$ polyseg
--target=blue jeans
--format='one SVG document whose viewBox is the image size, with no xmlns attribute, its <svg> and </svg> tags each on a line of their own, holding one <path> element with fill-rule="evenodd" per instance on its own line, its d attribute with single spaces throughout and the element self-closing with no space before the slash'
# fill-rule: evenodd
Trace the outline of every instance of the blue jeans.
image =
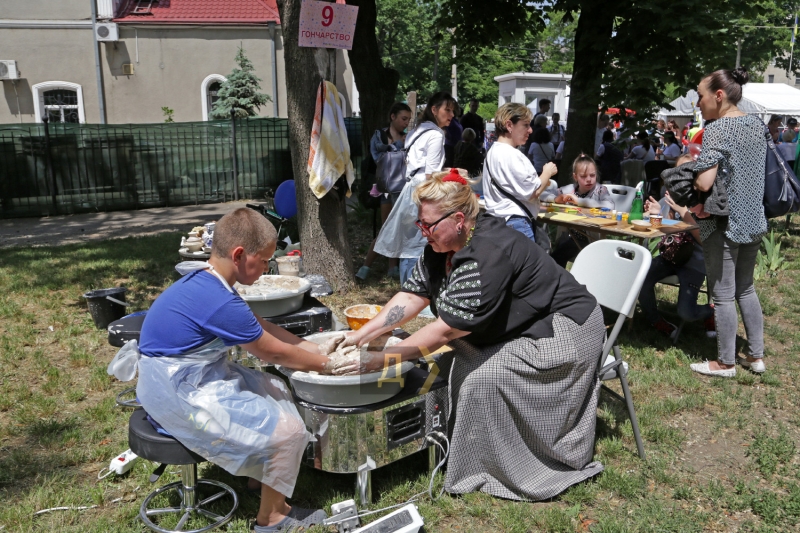
<svg viewBox="0 0 800 533">
<path fill-rule="evenodd" d="M 702 273 L 690 268 L 678 267 L 659 256 L 653 260 L 640 292 L 639 303 L 646 318 L 651 324 L 655 324 L 661 317 L 657 308 L 655 289 L 656 283 L 665 278 L 676 274 L 680 281 L 677 311 L 681 319 L 690 322 L 708 319 L 715 313 L 709 305 L 698 305 L 697 300 L 700 289 L 706 276 Z"/>
<path fill-rule="evenodd" d="M 512 216 L 506 221 L 506 225 L 518 231 L 527 237 L 532 241 L 535 242 L 535 236 L 533 230 L 529 221 L 527 218 L 518 216 Z"/>
<path fill-rule="evenodd" d="M 419 258 L 400 258 L 399 263 L 400 278 L 400 282 L 401 286 L 405 284 L 406 281 L 410 276 Z"/>
</svg>

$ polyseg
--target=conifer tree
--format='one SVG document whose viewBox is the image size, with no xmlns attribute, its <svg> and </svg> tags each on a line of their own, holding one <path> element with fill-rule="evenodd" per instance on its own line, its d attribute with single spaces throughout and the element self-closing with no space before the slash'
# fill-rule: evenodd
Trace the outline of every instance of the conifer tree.
<svg viewBox="0 0 800 533">
<path fill-rule="evenodd" d="M 261 79 L 254 74 L 254 68 L 251 62 L 247 57 L 242 46 L 240 45 L 235 60 L 239 68 L 234 68 L 226 81 L 222 83 L 218 93 L 218 99 L 214 104 L 210 116 L 214 119 L 225 119 L 230 118 L 232 109 L 236 111 L 236 118 L 244 118 L 256 115 L 261 106 L 272 101 L 270 96 L 259 92 Z"/>
</svg>

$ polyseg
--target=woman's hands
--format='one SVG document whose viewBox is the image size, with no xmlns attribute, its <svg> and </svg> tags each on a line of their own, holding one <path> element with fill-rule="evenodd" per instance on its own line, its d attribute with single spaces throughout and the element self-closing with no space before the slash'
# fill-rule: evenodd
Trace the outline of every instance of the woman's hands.
<svg viewBox="0 0 800 533">
<path fill-rule="evenodd" d="M 544 179 L 545 177 L 549 179 L 551 177 L 558 173 L 558 168 L 556 164 L 552 162 L 549 162 L 544 165 L 540 178 Z"/>
<path fill-rule="evenodd" d="M 645 203 L 645 211 L 652 215 L 657 215 L 661 214 L 661 207 L 658 201 L 656 201 L 651 195 Z"/>
<path fill-rule="evenodd" d="M 341 332 L 336 334 L 318 346 L 318 348 L 320 355 L 327 356 L 334 352 L 338 349 L 345 339 L 345 333 Z"/>
<path fill-rule="evenodd" d="M 338 376 L 356 375 L 376 372 L 382 369 L 384 360 L 381 353 L 371 352 L 356 349 L 353 353 L 354 357 L 340 358 L 332 359 L 332 374 Z"/>
<path fill-rule="evenodd" d="M 665 201 L 669 206 L 673 210 L 683 219 L 686 214 L 689 210 L 689 208 L 682 206 L 677 205 L 670 197 L 668 192 L 665 192 Z"/>
</svg>

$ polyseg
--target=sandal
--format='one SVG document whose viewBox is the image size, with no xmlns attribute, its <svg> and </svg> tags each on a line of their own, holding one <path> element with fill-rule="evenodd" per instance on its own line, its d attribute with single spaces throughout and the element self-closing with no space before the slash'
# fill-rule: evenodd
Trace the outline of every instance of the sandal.
<svg viewBox="0 0 800 533">
<path fill-rule="evenodd" d="M 270 526 L 258 526 L 256 520 L 252 521 L 250 529 L 255 533 L 275 533 L 279 532 L 286 533 L 303 531 L 315 525 L 322 524 L 328 515 L 321 509 L 305 509 L 293 506 L 287 516 L 280 523 Z"/>
</svg>

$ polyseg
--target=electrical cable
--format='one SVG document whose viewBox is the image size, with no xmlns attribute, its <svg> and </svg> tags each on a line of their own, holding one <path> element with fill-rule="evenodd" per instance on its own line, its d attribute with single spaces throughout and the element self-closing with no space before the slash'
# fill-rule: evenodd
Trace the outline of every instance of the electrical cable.
<svg viewBox="0 0 800 533">
<path fill-rule="evenodd" d="M 434 469 L 431 475 L 430 480 L 428 492 L 430 499 L 435 502 L 443 495 L 444 491 L 444 484 L 442 487 L 438 495 L 434 498 L 432 493 L 433 487 L 434 482 L 436 474 L 440 467 L 443 466 L 447 459 L 449 454 L 449 447 L 450 445 L 449 440 L 444 434 L 438 433 L 444 439 L 447 444 L 447 449 L 438 441 L 434 441 L 437 446 L 442 450 L 444 456 Z"/>
<path fill-rule="evenodd" d="M 449 455 L 449 449 L 450 445 L 448 437 L 442 433 L 437 431 L 428 433 L 425 438 L 428 442 L 432 443 L 440 448 L 444 455 L 442 459 L 435 467 L 431 474 L 427 493 L 432 501 L 437 501 L 444 494 L 444 487 L 443 485 L 438 495 L 434 498 L 433 493 L 433 486 L 436 474 L 441 467 L 445 464 Z M 418 498 L 427 492 L 423 491 L 413 496 L 406 501 L 401 503 L 379 509 L 357 514 L 358 518 L 405 506 L 418 500 Z M 447 445 L 446 449 L 438 440 L 433 437 L 437 437 L 444 440 Z"/>
<path fill-rule="evenodd" d="M 97 508 L 99 505 L 94 505 L 90 506 L 78 506 L 74 507 L 68 506 L 60 507 L 56 507 L 45 509 L 35 512 L 33 516 L 36 516 L 55 511 L 64 511 L 75 510 L 80 511 Z M 108 502 L 110 504 L 117 503 L 123 500 L 123 496 L 115 499 Z"/>
</svg>

